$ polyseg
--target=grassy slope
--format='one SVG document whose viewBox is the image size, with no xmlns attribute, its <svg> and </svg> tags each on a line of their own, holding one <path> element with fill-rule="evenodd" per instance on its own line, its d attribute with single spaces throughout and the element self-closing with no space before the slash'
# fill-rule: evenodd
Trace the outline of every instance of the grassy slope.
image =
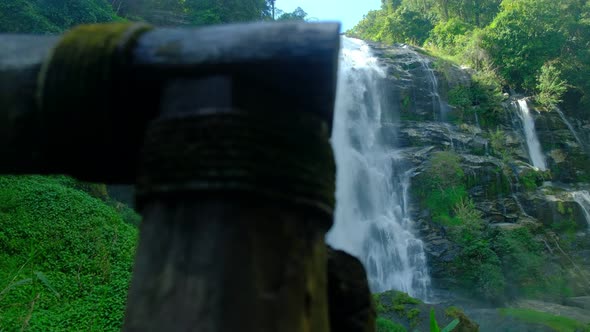
<svg viewBox="0 0 590 332">
<path fill-rule="evenodd" d="M 26 330 L 31 331 L 71 331 L 76 330 L 115 331 L 121 328 L 128 285 L 130 279 L 137 236 L 137 229 L 125 222 L 114 207 L 84 192 L 71 187 L 72 181 L 62 177 L 29 176 L 25 177 L 0 176 L 0 331 Z"/>
<path fill-rule="evenodd" d="M 573 319 L 565 317 L 552 315 L 547 313 L 528 309 L 505 308 L 500 310 L 500 313 L 504 315 L 516 318 L 525 322 L 545 325 L 559 332 L 584 331 L 590 331 L 590 326 L 587 326 Z"/>
</svg>

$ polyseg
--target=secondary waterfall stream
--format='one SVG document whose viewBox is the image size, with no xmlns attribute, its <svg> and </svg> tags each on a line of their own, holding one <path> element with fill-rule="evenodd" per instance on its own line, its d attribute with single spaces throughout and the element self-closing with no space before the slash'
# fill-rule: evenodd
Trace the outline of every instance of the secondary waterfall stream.
<svg viewBox="0 0 590 332">
<path fill-rule="evenodd" d="M 573 126 L 567 119 L 565 115 L 559 108 L 555 108 L 555 110 L 558 114 L 564 123 L 572 134 L 579 145 L 583 148 L 584 148 L 584 144 L 583 143 Z"/>
<path fill-rule="evenodd" d="M 386 72 L 378 63 L 367 44 L 359 40 L 343 38 L 340 67 L 338 92 L 332 140 L 337 166 L 337 179 L 335 223 L 327 238 L 331 245 L 357 256 L 365 265 L 372 291 L 379 292 L 394 289 L 404 291 L 415 297 L 427 299 L 430 283 L 422 241 L 414 235 L 409 209 L 409 187 L 412 170 L 402 156 L 394 141 L 383 138 L 393 136 L 390 132 L 386 135 L 380 135 L 385 131 L 395 130 L 395 126 L 387 125 L 398 111 L 398 106 L 390 105 L 384 87 Z"/>
<path fill-rule="evenodd" d="M 530 159 L 533 166 L 541 170 L 546 170 L 547 168 L 545 158 L 542 152 L 540 143 L 536 133 L 534 121 L 531 115 L 526 99 L 519 99 L 517 102 L 518 110 L 518 114 L 522 122 L 524 132 L 525 136 Z"/>
<path fill-rule="evenodd" d="M 576 191 L 572 193 L 572 197 L 580 206 L 581 207 L 589 227 L 590 229 L 590 194 L 587 190 L 584 190 L 580 191 Z"/>
</svg>

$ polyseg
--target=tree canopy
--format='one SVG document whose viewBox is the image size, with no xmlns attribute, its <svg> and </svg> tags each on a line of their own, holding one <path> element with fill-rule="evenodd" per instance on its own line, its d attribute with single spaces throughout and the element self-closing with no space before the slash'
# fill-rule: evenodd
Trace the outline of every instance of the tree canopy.
<svg viewBox="0 0 590 332">
<path fill-rule="evenodd" d="M 463 64 L 478 69 L 491 71 L 501 85 L 520 91 L 538 94 L 539 98 L 550 108 L 560 101 L 563 94 L 572 103 L 579 106 L 590 106 L 590 84 L 587 78 L 590 74 L 590 1 L 585 0 L 382 0 L 382 9 L 370 12 L 347 34 L 360 38 L 389 43 L 398 42 L 409 43 L 447 54 Z M 548 81 L 549 73 L 560 77 L 552 77 L 552 82 Z"/>
</svg>

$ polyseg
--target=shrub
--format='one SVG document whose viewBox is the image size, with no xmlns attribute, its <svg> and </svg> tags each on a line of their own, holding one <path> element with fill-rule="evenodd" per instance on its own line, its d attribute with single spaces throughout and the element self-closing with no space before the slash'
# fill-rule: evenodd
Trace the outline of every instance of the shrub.
<svg viewBox="0 0 590 332">
<path fill-rule="evenodd" d="M 537 93 L 535 100 L 544 107 L 549 110 L 555 107 L 562 101 L 562 97 L 567 89 L 567 82 L 561 78 L 561 72 L 554 64 L 549 62 L 544 64 L 541 68 L 540 73 L 537 78 Z"/>
<path fill-rule="evenodd" d="M 457 224 L 457 220 L 453 219 L 453 207 L 467 195 L 463 182 L 465 177 L 460 164 L 460 156 L 454 152 L 450 151 L 440 151 L 433 154 L 426 170 L 419 176 L 416 190 L 422 199 L 422 202 L 430 211 L 434 220 L 444 225 L 450 225 Z"/>
<path fill-rule="evenodd" d="M 468 39 L 465 36 L 466 33 L 473 29 L 473 26 L 464 22 L 457 18 L 452 18 L 448 20 L 439 22 L 432 30 L 426 43 L 431 43 L 437 47 L 447 50 L 451 56 L 460 52 L 465 46 Z"/>
<path fill-rule="evenodd" d="M 493 235 L 492 247 L 500 259 L 503 273 L 508 283 L 507 291 L 513 296 L 519 294 L 521 288 L 544 284 L 543 283 L 542 267 L 545 261 L 542 247 L 538 242 L 534 240 L 533 236 L 527 228 L 520 228 L 512 230 L 505 230 L 499 231 Z"/>
<path fill-rule="evenodd" d="M 414 11 L 402 6 L 391 12 L 386 9 L 371 11 L 350 31 L 347 34 L 358 38 L 389 43 L 399 42 L 417 45 L 422 45 L 427 38 L 432 26 L 431 22 L 421 13 Z"/>
</svg>

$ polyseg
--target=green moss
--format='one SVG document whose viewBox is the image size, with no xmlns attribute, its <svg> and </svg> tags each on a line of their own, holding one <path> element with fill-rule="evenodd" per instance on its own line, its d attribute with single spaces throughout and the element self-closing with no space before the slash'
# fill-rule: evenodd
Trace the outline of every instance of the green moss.
<svg viewBox="0 0 590 332">
<path fill-rule="evenodd" d="M 406 314 L 407 319 L 411 322 L 410 323 L 411 327 L 415 327 L 419 322 L 419 316 L 421 312 L 420 309 L 416 308 L 412 308 L 414 309 L 410 309 Z"/>
<path fill-rule="evenodd" d="M 376 332 L 407 332 L 407 330 L 403 326 L 399 324 L 382 317 L 378 317 L 376 321 Z"/>
<path fill-rule="evenodd" d="M 530 168 L 528 168 L 519 173 L 518 177 L 520 184 L 526 189 L 524 190 L 530 191 L 534 190 L 541 185 L 543 181 L 550 180 L 552 177 L 550 171 L 540 171 Z"/>
<path fill-rule="evenodd" d="M 418 299 L 414 298 L 403 292 L 397 292 L 397 293 L 394 298 L 393 301 L 394 304 L 399 305 L 408 304 L 415 305 L 423 303 L 423 302 Z"/>
<path fill-rule="evenodd" d="M 376 311 L 378 314 L 386 312 L 386 309 L 384 305 L 381 301 L 380 298 L 380 294 L 373 294 L 373 300 L 375 305 Z"/>
<path fill-rule="evenodd" d="M 409 111 L 410 109 L 411 103 L 411 99 L 409 95 L 405 95 L 402 100 L 402 111 L 405 112 Z"/>
<path fill-rule="evenodd" d="M 503 315 L 513 317 L 525 322 L 544 325 L 560 332 L 583 331 L 590 331 L 589 326 L 583 324 L 573 319 L 561 316 L 558 316 L 533 310 L 512 308 L 503 308 L 498 311 Z"/>
<path fill-rule="evenodd" d="M 399 316 L 403 315 L 406 309 L 405 305 L 403 304 L 394 304 L 392 308 Z"/>
<path fill-rule="evenodd" d="M 455 306 L 452 306 L 445 309 L 445 315 L 447 315 L 449 317 L 456 318 L 460 312 L 461 314 L 462 312 L 462 310 Z"/>
</svg>

